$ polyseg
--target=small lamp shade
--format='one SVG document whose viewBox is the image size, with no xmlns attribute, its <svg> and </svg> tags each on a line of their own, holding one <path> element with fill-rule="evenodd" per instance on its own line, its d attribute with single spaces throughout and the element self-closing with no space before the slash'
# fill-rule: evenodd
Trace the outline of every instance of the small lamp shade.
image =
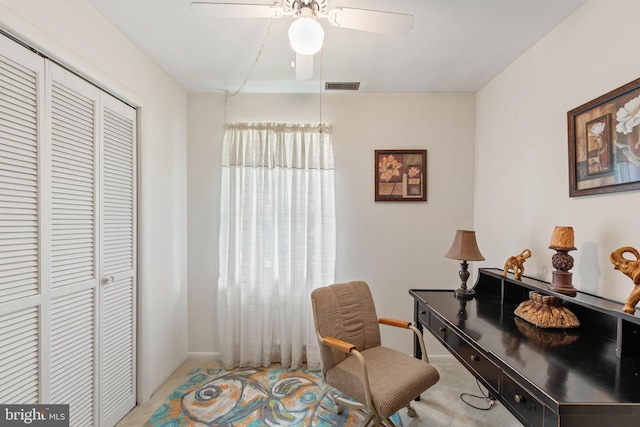
<svg viewBox="0 0 640 427">
<path fill-rule="evenodd" d="M 475 235 L 475 231 L 467 230 L 457 230 L 452 246 L 444 256 L 451 259 L 470 261 L 480 261 L 485 260 L 478 247 Z"/>
<path fill-rule="evenodd" d="M 290 26 L 288 32 L 291 48 L 297 53 L 304 55 L 313 55 L 319 51 L 322 47 L 324 38 L 324 31 L 320 23 L 312 18 L 304 17 L 295 20 Z"/>
<path fill-rule="evenodd" d="M 574 231 L 573 227 L 567 226 L 555 226 L 551 239 L 549 248 L 557 250 L 575 250 L 576 248 L 574 245 Z"/>
</svg>

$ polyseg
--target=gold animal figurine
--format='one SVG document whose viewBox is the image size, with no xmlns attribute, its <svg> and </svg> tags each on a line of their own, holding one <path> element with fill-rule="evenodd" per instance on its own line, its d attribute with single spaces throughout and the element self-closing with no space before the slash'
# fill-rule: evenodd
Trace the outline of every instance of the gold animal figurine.
<svg viewBox="0 0 640 427">
<path fill-rule="evenodd" d="M 610 260 L 614 266 L 615 269 L 620 271 L 624 274 L 631 278 L 634 284 L 634 288 L 629 295 L 624 304 L 623 309 L 624 313 L 634 314 L 636 306 L 640 300 L 640 255 L 635 248 L 627 246 L 619 248 L 612 252 L 610 256 Z M 626 252 L 633 254 L 636 259 L 632 260 L 625 258 L 624 255 Z"/>
<path fill-rule="evenodd" d="M 508 270 L 513 270 L 514 274 L 516 280 L 520 280 L 525 270 L 524 267 L 524 261 L 531 256 L 531 252 L 529 249 L 525 249 L 518 255 L 509 257 L 506 261 L 503 270 L 503 276 L 507 275 Z"/>
</svg>

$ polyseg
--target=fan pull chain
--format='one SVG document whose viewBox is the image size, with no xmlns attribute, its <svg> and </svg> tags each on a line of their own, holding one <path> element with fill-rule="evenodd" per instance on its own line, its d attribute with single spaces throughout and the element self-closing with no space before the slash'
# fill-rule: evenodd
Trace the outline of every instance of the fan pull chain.
<svg viewBox="0 0 640 427">
<path fill-rule="evenodd" d="M 320 133 L 324 132 L 323 131 L 322 114 L 322 104 L 323 82 L 323 52 L 321 48 L 320 53 L 320 76 L 319 81 L 320 85 L 319 90 L 319 117 Z"/>
<path fill-rule="evenodd" d="M 230 94 L 228 90 L 225 90 L 224 105 L 223 114 L 223 118 L 225 125 L 227 122 L 227 110 L 228 100 L 239 93 L 243 89 L 247 82 L 254 69 L 260 58 L 267 41 L 271 33 L 272 27 L 275 19 L 271 19 L 270 23 L 264 36 L 259 50 L 253 63 L 248 71 L 246 76 L 244 80 L 237 90 Z"/>
<path fill-rule="evenodd" d="M 271 19 L 270 23 L 267 29 L 267 31 L 264 37 L 260 48 L 253 63 L 250 68 L 244 80 L 238 89 L 229 96 L 230 98 L 238 94 L 244 87 L 258 62 L 260 58 L 267 41 L 271 33 L 272 27 L 275 19 Z"/>
</svg>

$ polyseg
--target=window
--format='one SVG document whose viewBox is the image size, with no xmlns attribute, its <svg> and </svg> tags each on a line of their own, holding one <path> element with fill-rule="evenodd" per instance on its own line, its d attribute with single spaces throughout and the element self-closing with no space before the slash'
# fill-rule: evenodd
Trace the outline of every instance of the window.
<svg viewBox="0 0 640 427">
<path fill-rule="evenodd" d="M 327 126 L 268 124 L 236 124 L 227 126 L 223 144 L 222 182 L 220 226 L 220 273 L 218 285 L 218 315 L 223 363 L 227 369 L 236 366 L 268 366 L 273 362 L 280 362 L 285 367 L 298 368 L 306 360 L 310 370 L 319 368 L 319 357 L 310 304 L 311 290 L 334 282 L 336 245 L 334 169 L 331 128 Z"/>
</svg>

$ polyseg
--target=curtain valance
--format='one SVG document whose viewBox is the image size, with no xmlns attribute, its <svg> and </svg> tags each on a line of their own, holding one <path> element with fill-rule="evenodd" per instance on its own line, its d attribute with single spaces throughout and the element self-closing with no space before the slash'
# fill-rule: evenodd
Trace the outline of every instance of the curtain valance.
<svg viewBox="0 0 640 427">
<path fill-rule="evenodd" d="M 223 167 L 240 166 L 251 167 L 303 169 L 316 169 L 327 170 L 334 169 L 333 152 L 331 143 L 332 127 L 328 125 L 300 125 L 261 123 L 255 124 L 240 123 L 227 125 L 225 136 L 226 140 L 223 149 Z"/>
</svg>

